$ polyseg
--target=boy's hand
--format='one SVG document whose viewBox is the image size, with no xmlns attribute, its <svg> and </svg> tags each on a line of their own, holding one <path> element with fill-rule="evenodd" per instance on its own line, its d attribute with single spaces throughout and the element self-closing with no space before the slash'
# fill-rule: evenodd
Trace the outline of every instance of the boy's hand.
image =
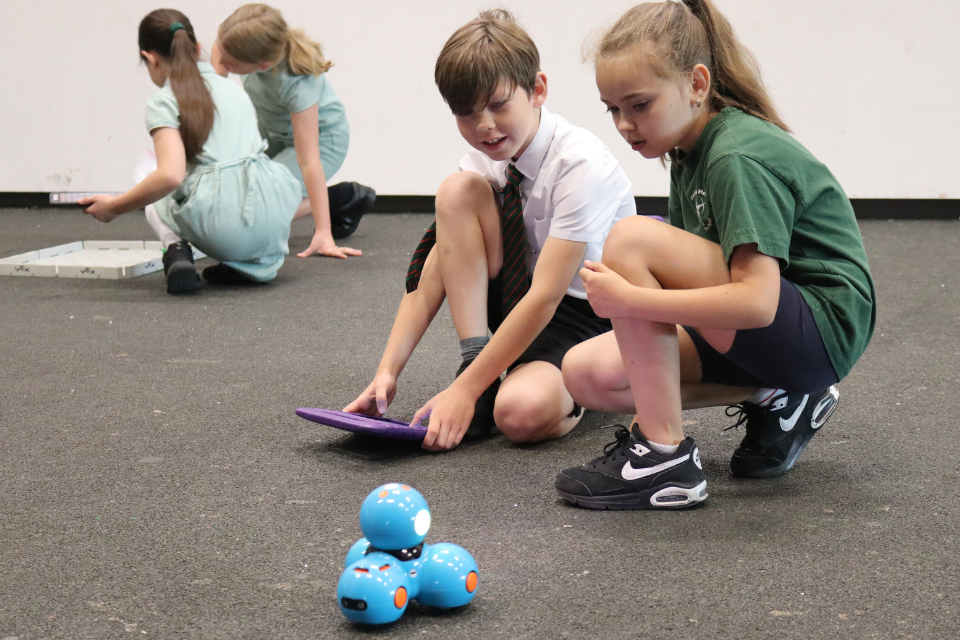
<svg viewBox="0 0 960 640">
<path fill-rule="evenodd" d="M 351 413 L 357 413 L 377 417 L 382 417 L 394 398 L 397 387 L 397 382 L 395 377 L 389 374 L 378 374 L 363 392 L 351 403 L 342 410 Z"/>
<path fill-rule="evenodd" d="M 84 206 L 83 212 L 92 216 L 104 223 L 109 223 L 120 215 L 120 212 L 115 212 L 112 206 L 116 196 L 101 194 L 78 199 L 78 204 Z"/>
<path fill-rule="evenodd" d="M 422 444 L 423 448 L 433 452 L 452 449 L 460 443 L 472 420 L 477 399 L 462 391 L 454 384 L 431 399 L 416 413 L 410 426 L 417 426 L 423 419 L 430 418 L 427 433 Z"/>
<path fill-rule="evenodd" d="M 362 256 L 362 251 L 346 247 L 338 247 L 335 242 L 329 230 L 325 231 L 317 230 L 314 235 L 310 245 L 305 251 L 298 253 L 298 257 L 304 258 L 314 255 L 321 255 L 345 259 L 351 256 Z"/>
<path fill-rule="evenodd" d="M 586 260 L 584 268 L 580 269 L 579 274 L 583 281 L 590 305 L 598 316 L 604 318 L 616 318 L 630 315 L 629 297 L 635 287 L 617 273 L 602 263 Z"/>
</svg>

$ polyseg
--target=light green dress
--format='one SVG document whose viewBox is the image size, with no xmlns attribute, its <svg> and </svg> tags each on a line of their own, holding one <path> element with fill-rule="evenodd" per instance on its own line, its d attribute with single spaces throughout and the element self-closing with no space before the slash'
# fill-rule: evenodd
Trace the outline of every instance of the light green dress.
<svg viewBox="0 0 960 640">
<path fill-rule="evenodd" d="M 287 167 L 302 185 L 302 197 L 308 197 L 301 171 L 296 159 L 290 114 L 300 112 L 314 105 L 318 105 L 318 118 L 320 157 L 324 170 L 325 178 L 329 180 L 343 164 L 349 145 L 349 128 L 343 106 L 324 75 L 292 75 L 284 63 L 274 69 L 241 76 L 244 88 L 255 106 L 261 133 L 268 142 L 267 156 Z"/>
<path fill-rule="evenodd" d="M 283 165 L 271 161 L 265 153 L 266 144 L 259 134 L 255 110 L 244 90 L 233 82 L 219 76 L 208 63 L 199 63 L 198 67 L 209 89 L 216 111 L 214 125 L 195 163 L 188 165 L 185 180 L 175 191 L 155 204 L 159 217 L 178 235 L 205 253 L 257 281 L 273 280 L 289 251 L 288 242 L 291 222 L 301 199 L 299 183 Z M 146 124 L 148 131 L 163 127 L 180 128 L 179 106 L 169 82 L 149 100 L 146 109 Z"/>
</svg>

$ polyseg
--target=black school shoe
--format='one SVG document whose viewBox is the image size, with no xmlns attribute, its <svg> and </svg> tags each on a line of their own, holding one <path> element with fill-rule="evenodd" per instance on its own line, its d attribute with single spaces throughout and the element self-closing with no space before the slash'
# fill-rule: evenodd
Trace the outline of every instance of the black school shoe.
<svg viewBox="0 0 960 640">
<path fill-rule="evenodd" d="M 499 376 L 479 397 L 476 404 L 474 414 L 465 436 L 469 438 L 476 438 L 485 436 L 491 433 L 495 427 L 494 414 L 495 401 L 501 382 Z M 454 377 L 459 377 L 473 361 L 464 359 Z"/>
<path fill-rule="evenodd" d="M 355 182 L 348 183 L 352 188 L 352 197 L 344 204 L 336 208 L 331 208 L 330 214 L 331 226 L 331 232 L 334 239 L 345 239 L 354 233 L 358 227 L 363 216 L 371 210 L 376 200 L 376 192 L 371 188 Z"/>
<path fill-rule="evenodd" d="M 603 455 L 586 464 L 561 471 L 556 478 L 555 485 L 558 492 L 568 502 L 590 509 L 624 510 L 629 509 L 676 509 L 688 507 L 707 499 L 706 485 L 698 448 L 690 437 L 683 439 L 675 453 L 666 455 L 653 450 L 635 423 L 630 430 L 621 425 L 616 425 L 616 440 L 605 446 Z"/>
<path fill-rule="evenodd" d="M 169 245 L 163 254 L 162 261 L 166 278 L 167 292 L 175 295 L 193 292 L 203 288 L 203 283 L 195 267 L 192 249 L 188 242 L 182 241 Z"/>
<path fill-rule="evenodd" d="M 794 465 L 806 446 L 836 409 L 839 399 L 839 392 L 835 385 L 821 392 L 810 394 L 789 393 L 776 398 L 768 408 L 746 402 L 727 409 L 727 416 L 740 416 L 738 421 L 732 428 L 745 424 L 746 434 L 731 460 L 731 470 L 734 476 L 758 478 L 774 477 L 784 474 Z"/>
</svg>

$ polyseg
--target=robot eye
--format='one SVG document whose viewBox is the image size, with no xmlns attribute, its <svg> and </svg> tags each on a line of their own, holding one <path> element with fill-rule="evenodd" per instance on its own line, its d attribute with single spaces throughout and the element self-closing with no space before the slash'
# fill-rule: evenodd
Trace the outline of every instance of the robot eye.
<svg viewBox="0 0 960 640">
<path fill-rule="evenodd" d="M 390 566 L 392 565 L 386 564 L 380 567 L 379 568 L 380 571 L 384 571 L 392 567 Z"/>
<path fill-rule="evenodd" d="M 347 609 L 359 611 L 365 611 L 367 608 L 367 603 L 363 600 L 348 598 L 344 596 L 341 600 L 342 606 Z"/>
<path fill-rule="evenodd" d="M 355 568 L 354 571 L 358 573 L 369 573 L 369 570 L 364 568 Z"/>
</svg>

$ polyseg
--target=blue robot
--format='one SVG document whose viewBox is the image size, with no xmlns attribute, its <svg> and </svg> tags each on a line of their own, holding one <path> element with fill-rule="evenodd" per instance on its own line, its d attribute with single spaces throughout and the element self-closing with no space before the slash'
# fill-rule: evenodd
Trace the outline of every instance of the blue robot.
<svg viewBox="0 0 960 640">
<path fill-rule="evenodd" d="M 460 546 L 448 543 L 426 545 L 424 540 L 431 523 L 431 515 L 426 501 L 418 491 L 406 485 L 391 483 L 379 487 L 369 494 L 361 506 L 360 523 L 364 536 L 351 547 L 345 560 L 346 568 L 338 582 L 337 597 L 341 611 L 352 622 L 367 624 L 384 624 L 394 622 L 402 616 L 410 600 L 415 600 L 424 605 L 442 608 L 452 608 L 465 605 L 473 599 L 479 585 L 478 567 L 471 555 Z"/>
</svg>

